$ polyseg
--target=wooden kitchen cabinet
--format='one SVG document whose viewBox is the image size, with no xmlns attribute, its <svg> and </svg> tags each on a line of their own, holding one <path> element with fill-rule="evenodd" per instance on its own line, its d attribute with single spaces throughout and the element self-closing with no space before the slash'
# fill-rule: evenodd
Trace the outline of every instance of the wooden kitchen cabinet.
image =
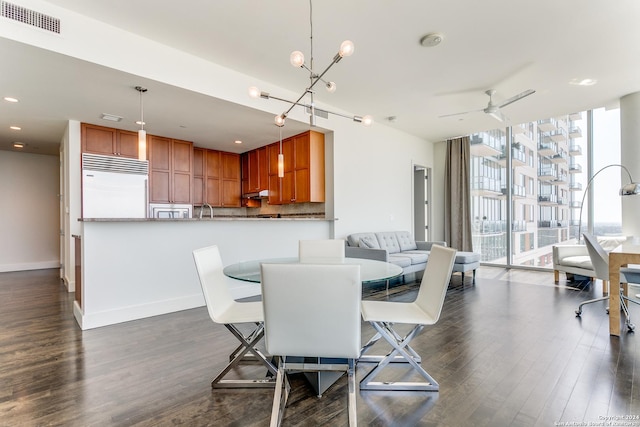
<svg viewBox="0 0 640 427">
<path fill-rule="evenodd" d="M 171 139 L 152 135 L 147 135 L 150 169 L 149 186 L 151 203 L 171 203 L 192 204 L 193 169 L 193 146 L 192 142 Z"/>
<path fill-rule="evenodd" d="M 194 194 L 202 194 L 202 199 L 197 201 L 194 199 L 194 204 L 199 204 L 208 203 L 214 207 L 241 207 L 241 172 L 240 155 L 238 154 L 206 149 L 194 148 L 194 171 L 198 168 L 202 168 L 203 172 L 200 176 L 194 174 L 194 186 L 199 186 L 199 189 L 194 189 Z"/>
<path fill-rule="evenodd" d="M 81 123 L 81 138 L 82 152 L 112 156 L 118 156 L 138 159 L 138 139 L 137 132 L 127 131 L 84 123 Z"/>
<path fill-rule="evenodd" d="M 278 143 L 268 145 L 269 161 L 269 204 L 305 203 L 310 202 L 325 202 L 324 147 L 324 135 L 314 131 L 309 131 L 281 141 L 284 158 L 284 178 L 277 178 L 277 158 L 280 148 Z"/>
<path fill-rule="evenodd" d="M 193 170 L 193 195 L 192 200 L 193 204 L 199 206 L 204 203 L 204 187 L 205 165 L 205 154 L 206 150 L 202 148 L 194 147 L 193 152 L 194 165 Z"/>
<path fill-rule="evenodd" d="M 259 192 L 268 189 L 268 178 L 269 174 L 268 167 L 268 156 L 267 147 L 262 147 L 245 153 L 241 156 L 242 168 L 242 182 L 243 194 Z"/>
</svg>

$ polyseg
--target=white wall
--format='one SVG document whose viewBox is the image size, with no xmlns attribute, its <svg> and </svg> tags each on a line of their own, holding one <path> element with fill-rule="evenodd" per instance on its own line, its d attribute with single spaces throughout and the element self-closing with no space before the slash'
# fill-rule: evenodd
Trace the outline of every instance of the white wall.
<svg viewBox="0 0 640 427">
<path fill-rule="evenodd" d="M 0 212 L 0 272 L 59 267 L 60 254 L 59 225 L 59 157 L 53 156 L 0 151 L 0 196 L 3 208 Z"/>
<path fill-rule="evenodd" d="M 412 193 L 413 163 L 433 168 L 433 144 L 378 123 L 368 128 L 340 117 L 332 116 L 327 120 L 318 120 L 318 125 L 333 132 L 334 178 L 333 182 L 334 202 L 327 205 L 339 219 L 335 224 L 335 237 L 343 237 L 350 233 L 360 231 L 413 230 L 413 198 Z M 246 96 L 246 87 L 257 85 L 266 91 L 280 94 L 285 98 L 294 98 L 298 95 L 252 76 L 236 72 L 188 54 L 82 16 L 40 0 L 22 0 L 22 5 L 60 18 L 64 26 L 64 37 L 47 34 L 13 22 L 0 26 L 0 36 L 116 69 L 254 108 L 259 108 L 274 114 L 282 112 L 280 103 L 257 101 Z M 79 142 L 70 133 L 65 161 L 68 165 L 78 164 Z M 290 119 L 308 121 L 302 108 L 291 111 Z M 66 191 L 79 191 L 79 182 L 71 174 Z M 77 202 L 71 199 L 68 206 L 72 216 L 78 208 Z M 138 60 L 140 52 L 145 52 L 145 61 Z M 341 111 L 335 107 L 317 104 L 335 111 Z M 72 228 L 75 220 L 71 215 L 68 223 Z M 66 230 L 67 234 L 72 234 L 72 230 Z"/>
</svg>

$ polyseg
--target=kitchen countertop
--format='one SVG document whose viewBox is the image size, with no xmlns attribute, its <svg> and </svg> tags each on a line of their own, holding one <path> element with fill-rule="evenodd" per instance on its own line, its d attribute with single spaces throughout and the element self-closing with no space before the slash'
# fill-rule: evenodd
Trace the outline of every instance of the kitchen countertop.
<svg viewBox="0 0 640 427">
<path fill-rule="evenodd" d="M 189 218 L 79 218 L 78 221 L 85 222 L 190 222 L 213 221 L 336 221 L 338 218 L 316 217 L 309 217 L 295 216 L 276 218 L 278 217 L 221 217 Z"/>
</svg>

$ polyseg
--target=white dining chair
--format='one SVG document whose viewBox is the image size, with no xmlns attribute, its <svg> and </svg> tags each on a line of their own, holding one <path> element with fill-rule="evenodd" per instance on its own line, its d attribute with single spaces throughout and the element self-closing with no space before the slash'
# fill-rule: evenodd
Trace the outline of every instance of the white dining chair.
<svg viewBox="0 0 640 427">
<path fill-rule="evenodd" d="M 348 376 L 348 411 L 349 425 L 357 426 L 355 368 L 355 360 L 360 353 L 361 339 L 361 324 L 360 313 L 361 287 L 360 266 L 344 264 L 262 264 L 261 268 L 266 350 L 279 359 L 270 426 L 279 426 L 284 415 L 290 388 L 286 373 L 294 372 L 346 371 Z M 317 358 L 338 358 L 328 364 Z"/>
<path fill-rule="evenodd" d="M 376 333 L 363 348 L 357 363 L 378 363 L 361 381 L 360 390 L 439 391 L 439 384 L 421 366 L 421 359 L 417 352 L 410 346 L 410 342 L 417 337 L 426 325 L 433 325 L 438 321 L 442 310 L 456 255 L 456 249 L 434 245 L 431 250 L 427 264 L 416 299 L 412 302 L 376 301 L 362 301 L 362 318 L 372 325 Z M 392 362 L 393 368 L 401 366 L 409 367 L 422 377 L 423 381 L 390 381 L 386 378 L 382 381 L 373 381 Z M 393 348 L 388 354 L 382 356 L 366 354 L 381 337 Z M 415 326 L 403 337 L 392 328 L 397 324 L 408 324 Z"/>
<path fill-rule="evenodd" d="M 636 327 L 631 321 L 629 312 L 627 302 L 631 302 L 636 304 L 640 304 L 638 301 L 628 298 L 626 294 L 626 283 L 640 283 L 640 269 L 626 267 L 620 269 L 620 283 L 616 284 L 611 284 L 609 280 L 609 255 L 599 243 L 597 239 L 591 234 L 584 233 L 585 244 L 587 248 L 597 278 L 609 283 L 609 292 L 620 292 L 620 305 L 626 320 L 626 325 L 629 331 L 633 331 Z M 582 306 L 600 301 L 609 301 L 609 295 L 585 301 L 580 304 L 575 312 L 576 316 L 580 317 L 582 313 Z"/>
<path fill-rule="evenodd" d="M 299 240 L 299 261 L 302 263 L 339 263 L 344 261 L 345 257 L 345 241 L 340 239 L 327 239 L 323 240 Z"/>
<path fill-rule="evenodd" d="M 222 261 L 218 247 L 214 245 L 194 250 L 193 255 L 199 279 L 210 318 L 213 322 L 224 325 L 241 343 L 230 355 L 228 363 L 214 379 L 211 384 L 213 388 L 273 387 L 275 383 L 276 368 L 256 346 L 263 337 L 264 333 L 262 302 L 238 302 L 234 300 L 229 290 L 229 282 L 234 280 L 224 275 Z M 259 379 L 225 379 L 227 373 L 244 361 L 249 360 L 253 363 L 260 361 L 267 369 L 269 375 Z M 254 326 L 249 333 L 243 332 L 238 328 L 237 324 L 253 324 Z M 251 355 L 256 357 L 246 357 Z"/>
</svg>

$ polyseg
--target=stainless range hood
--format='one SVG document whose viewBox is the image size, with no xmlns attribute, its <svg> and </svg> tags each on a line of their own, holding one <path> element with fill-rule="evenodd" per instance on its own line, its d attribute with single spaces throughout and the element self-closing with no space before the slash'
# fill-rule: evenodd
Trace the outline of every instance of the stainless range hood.
<svg viewBox="0 0 640 427">
<path fill-rule="evenodd" d="M 253 199 L 268 198 L 268 190 L 263 190 L 259 192 L 247 193 L 246 193 L 242 196 L 247 199 Z"/>
</svg>

